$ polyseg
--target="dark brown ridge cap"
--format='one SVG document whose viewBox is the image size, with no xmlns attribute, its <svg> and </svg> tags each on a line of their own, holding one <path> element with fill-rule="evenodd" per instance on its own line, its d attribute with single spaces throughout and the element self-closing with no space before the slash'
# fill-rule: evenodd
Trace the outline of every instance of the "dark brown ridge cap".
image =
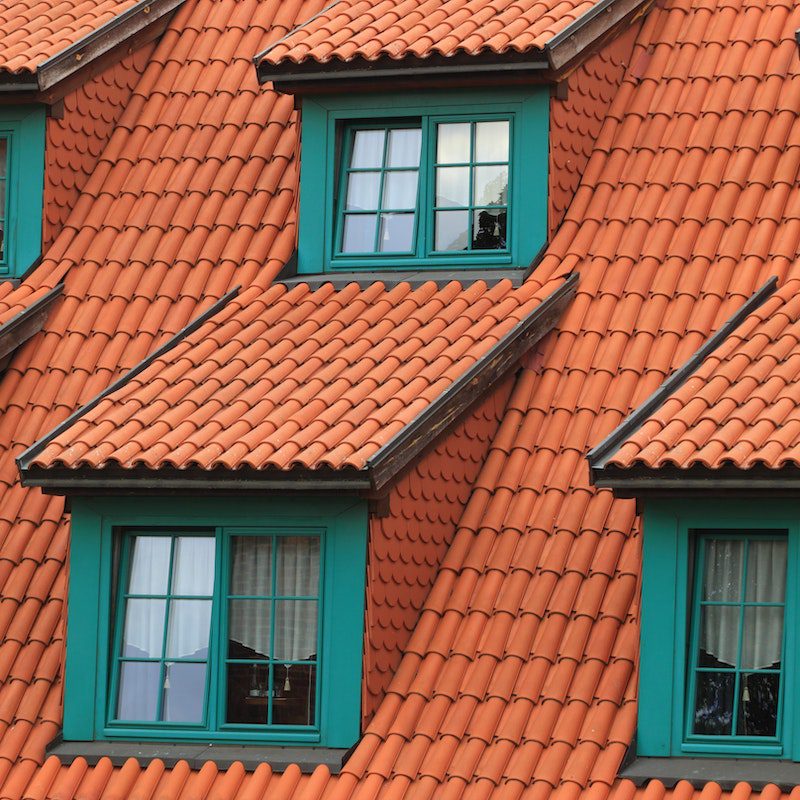
<svg viewBox="0 0 800 800">
<path fill-rule="evenodd" d="M 778 279 L 774 276 L 769 279 L 741 305 L 719 329 L 707 339 L 687 361 L 670 375 L 658 388 L 587 454 L 590 470 L 590 480 L 595 486 L 610 488 L 607 477 L 608 462 L 626 440 L 638 430 L 645 421 L 663 405 L 666 400 L 684 384 L 699 367 L 706 357 L 715 351 L 744 321 L 747 317 L 761 306 L 776 290 Z M 614 481 L 614 486 L 620 486 L 621 477 Z M 616 472 L 628 472 L 617 468 Z"/>
</svg>

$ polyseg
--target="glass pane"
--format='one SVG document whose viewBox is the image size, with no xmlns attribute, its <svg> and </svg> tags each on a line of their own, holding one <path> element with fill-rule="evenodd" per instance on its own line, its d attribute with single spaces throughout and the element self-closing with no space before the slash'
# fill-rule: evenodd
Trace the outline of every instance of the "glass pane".
<svg viewBox="0 0 800 800">
<path fill-rule="evenodd" d="M 417 204 L 417 171 L 398 171 L 396 172 L 386 172 L 384 180 L 383 208 L 395 210 L 410 209 L 415 209 Z"/>
<path fill-rule="evenodd" d="M 717 539 L 705 539 L 705 565 L 703 587 L 703 599 L 715 601 L 739 601 L 741 594 L 741 590 L 744 544 L 743 540 Z"/>
<path fill-rule="evenodd" d="M 209 596 L 213 595 L 214 585 L 215 541 L 213 537 L 178 537 L 175 542 L 172 595 L 202 595 Z"/>
<path fill-rule="evenodd" d="M 473 224 L 473 238 L 472 245 L 473 249 L 490 250 L 501 250 L 507 248 L 507 213 L 506 209 L 490 210 L 483 209 L 474 211 Z"/>
<path fill-rule="evenodd" d="M 475 162 L 489 162 L 508 161 L 509 153 L 509 122 L 505 121 L 489 121 L 476 123 L 475 147 Z"/>
<path fill-rule="evenodd" d="M 776 736 L 780 680 L 780 674 L 748 673 L 743 673 L 741 677 L 742 687 L 737 724 L 737 734 L 751 736 Z"/>
<path fill-rule="evenodd" d="M 136 536 L 133 540 L 130 579 L 128 591 L 131 594 L 154 594 L 163 595 L 167 594 L 170 557 L 171 538 L 166 536 L 153 537 L 149 536 Z"/>
<path fill-rule="evenodd" d="M 279 596 L 287 597 L 300 596 L 318 597 L 319 585 L 320 541 L 319 537 L 312 536 L 281 537 L 277 560 L 277 592 Z"/>
<path fill-rule="evenodd" d="M 772 668 L 779 669 L 782 656 L 783 618 L 783 608 L 772 606 L 758 606 L 744 608 L 744 622 L 741 661 L 741 668 L 747 670 Z"/>
<path fill-rule="evenodd" d="M 435 230 L 435 250 L 440 251 L 458 251 L 467 249 L 469 236 L 469 211 L 436 211 Z"/>
<path fill-rule="evenodd" d="M 357 172 L 349 174 L 348 179 L 346 210 L 377 210 L 380 181 L 380 172 Z"/>
<path fill-rule="evenodd" d="M 374 252 L 375 244 L 375 231 L 377 220 L 377 215 L 345 215 L 342 251 L 346 253 L 355 253 Z"/>
<path fill-rule="evenodd" d="M 5 180 L 7 175 L 8 140 L 4 137 L 0 137 L 0 179 Z"/>
<path fill-rule="evenodd" d="M 282 600 L 276 602 L 275 633 L 275 660 L 308 660 L 315 659 L 318 647 L 317 640 L 317 601 L 302 601 Z"/>
<path fill-rule="evenodd" d="M 418 166 L 420 157 L 421 135 L 421 129 L 396 129 L 390 130 L 389 135 L 387 166 L 392 167 Z"/>
<path fill-rule="evenodd" d="M 504 166 L 486 166 L 474 168 L 474 185 L 473 204 L 477 206 L 496 205 L 506 205 L 508 201 L 508 168 Z"/>
<path fill-rule="evenodd" d="M 272 539 L 268 537 L 240 536 L 234 536 L 231 542 L 231 570 L 230 593 L 234 595 L 245 595 L 268 596 L 272 594 Z"/>
<path fill-rule="evenodd" d="M 452 167 L 448 168 L 436 168 L 436 205 L 447 207 L 469 206 L 469 167 Z"/>
<path fill-rule="evenodd" d="M 382 166 L 385 134 L 385 130 L 361 130 L 355 132 L 353 150 L 351 158 L 351 166 L 355 168 L 370 168 Z"/>
<path fill-rule="evenodd" d="M 693 733 L 704 735 L 731 735 L 735 680 L 734 673 L 703 672 L 696 674 L 697 685 L 695 699 L 694 726 Z"/>
<path fill-rule="evenodd" d="M 379 248 L 381 252 L 408 252 L 412 250 L 414 230 L 414 213 L 408 214 L 382 214 L 381 219 L 381 226 Z"/>
<path fill-rule="evenodd" d="M 208 659 L 208 645 L 212 604 L 210 600 L 173 600 L 170 604 L 170 614 L 166 658 L 181 658 Z"/>
<path fill-rule="evenodd" d="M 296 664 L 294 665 L 276 665 L 275 670 L 274 682 L 276 695 L 273 699 L 273 723 L 280 725 L 313 725 L 315 721 L 316 677 L 316 665 L 310 664 Z"/>
<path fill-rule="evenodd" d="M 129 599 L 127 602 L 123 637 L 122 656 L 130 658 L 160 658 L 163 645 L 164 623 L 166 601 L 150 599 Z"/>
<path fill-rule="evenodd" d="M 230 600 L 229 604 L 228 649 L 228 657 L 236 659 L 266 659 L 270 657 L 271 649 L 270 637 L 271 625 L 271 600 Z"/>
<path fill-rule="evenodd" d="M 166 676 L 164 686 L 164 697 L 163 718 L 167 721 L 185 723 L 201 723 L 203 719 L 206 679 L 206 663 L 166 663 Z"/>
<path fill-rule="evenodd" d="M 787 543 L 784 539 L 780 540 L 750 541 L 748 551 L 746 600 L 753 602 L 783 602 L 785 597 L 786 577 Z"/>
<path fill-rule="evenodd" d="M 267 665 L 245 664 L 228 664 L 227 687 L 226 721 L 232 723 L 255 724 L 266 724 L 268 719 L 269 691 L 269 669 Z"/>
<path fill-rule="evenodd" d="M 471 123 L 442 123 L 437 126 L 437 163 L 468 163 L 470 159 L 470 139 Z"/>
<path fill-rule="evenodd" d="M 120 666 L 120 675 L 116 718 L 122 720 L 137 720 L 152 721 L 156 719 L 158 698 L 160 689 L 160 662 L 123 662 Z"/>
<path fill-rule="evenodd" d="M 736 606 L 702 606 L 701 611 L 701 617 L 698 666 L 705 667 L 735 667 L 737 663 L 739 635 L 740 607 Z"/>
</svg>

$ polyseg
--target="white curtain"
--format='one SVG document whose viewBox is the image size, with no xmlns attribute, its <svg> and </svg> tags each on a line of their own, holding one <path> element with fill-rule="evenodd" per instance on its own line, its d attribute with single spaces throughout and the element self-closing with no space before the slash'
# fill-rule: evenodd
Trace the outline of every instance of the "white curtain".
<svg viewBox="0 0 800 800">
<path fill-rule="evenodd" d="M 276 557 L 276 585 L 278 595 L 318 597 L 319 588 L 319 539 L 315 537 L 280 537 L 274 540 L 266 537 L 235 537 L 232 546 L 231 594 L 264 596 L 272 594 L 272 546 L 274 541 L 279 542 Z M 229 637 L 261 656 L 287 660 L 304 660 L 317 652 L 317 601 L 276 600 L 274 646 L 271 638 L 269 601 L 249 600 L 230 600 L 229 605 Z"/>
<path fill-rule="evenodd" d="M 739 602 L 744 589 L 744 600 L 751 602 L 783 602 L 785 598 L 787 545 L 785 540 L 749 541 L 746 586 L 742 586 L 745 548 L 743 540 L 709 539 L 706 543 L 703 600 Z M 741 669 L 752 670 L 767 668 L 780 661 L 783 631 L 783 607 L 746 607 L 742 632 Z M 703 606 L 703 620 L 700 637 L 700 647 L 719 661 L 732 666 L 736 666 L 738 650 L 740 606 Z"/>
</svg>

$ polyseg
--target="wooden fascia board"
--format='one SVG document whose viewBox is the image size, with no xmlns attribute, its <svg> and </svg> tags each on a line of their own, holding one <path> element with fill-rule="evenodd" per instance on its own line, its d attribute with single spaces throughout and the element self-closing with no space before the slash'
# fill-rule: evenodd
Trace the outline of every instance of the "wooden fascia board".
<svg viewBox="0 0 800 800">
<path fill-rule="evenodd" d="M 47 317 L 51 306 L 63 291 L 63 284 L 59 284 L 37 300 L 14 316 L 0 328 L 0 361 L 11 354 L 21 345 L 41 330 Z"/>
</svg>

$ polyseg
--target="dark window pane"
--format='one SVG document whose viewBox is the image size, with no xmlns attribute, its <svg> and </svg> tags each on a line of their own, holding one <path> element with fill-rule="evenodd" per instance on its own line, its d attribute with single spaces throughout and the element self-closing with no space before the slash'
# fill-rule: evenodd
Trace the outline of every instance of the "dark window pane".
<svg viewBox="0 0 800 800">
<path fill-rule="evenodd" d="M 242 536 L 232 537 L 231 546 L 231 572 L 230 593 L 234 595 L 268 596 L 272 594 L 272 539 L 268 537 Z"/>
<path fill-rule="evenodd" d="M 148 662 L 122 662 L 120 672 L 117 709 L 117 719 L 121 720 L 142 721 L 155 721 L 157 712 L 161 663 Z"/>
<path fill-rule="evenodd" d="M 501 250 L 506 248 L 507 244 L 506 234 L 507 226 L 507 210 L 493 210 L 482 209 L 474 211 L 473 226 L 473 235 L 472 248 L 476 250 Z"/>
<path fill-rule="evenodd" d="M 313 725 L 315 721 L 316 677 L 316 665 L 307 664 L 283 665 L 277 664 L 275 668 L 275 678 L 276 696 L 273 700 L 273 723 L 277 725 Z"/>
<path fill-rule="evenodd" d="M 164 687 L 164 704 L 163 717 L 165 721 L 185 723 L 201 723 L 203 719 L 206 677 L 206 664 L 200 663 L 178 663 L 166 663 L 166 677 Z"/>
<path fill-rule="evenodd" d="M 271 656 L 271 643 L 270 639 L 271 625 L 271 612 L 272 600 L 230 600 L 229 604 L 228 649 L 228 657 L 238 659 L 265 659 Z"/>
<path fill-rule="evenodd" d="M 269 692 L 269 669 L 267 665 L 261 664 L 230 664 L 228 668 L 227 681 L 227 707 L 226 719 L 229 723 L 252 724 L 267 724 L 268 718 Z"/>
<path fill-rule="evenodd" d="M 776 736 L 779 697 L 780 675 L 767 673 L 743 673 L 741 677 L 742 687 L 737 724 L 737 734 L 749 736 Z"/>
<path fill-rule="evenodd" d="M 731 735 L 734 697 L 734 683 L 734 673 L 702 672 L 695 675 L 697 681 L 694 710 L 694 733 L 702 735 Z"/>
</svg>

